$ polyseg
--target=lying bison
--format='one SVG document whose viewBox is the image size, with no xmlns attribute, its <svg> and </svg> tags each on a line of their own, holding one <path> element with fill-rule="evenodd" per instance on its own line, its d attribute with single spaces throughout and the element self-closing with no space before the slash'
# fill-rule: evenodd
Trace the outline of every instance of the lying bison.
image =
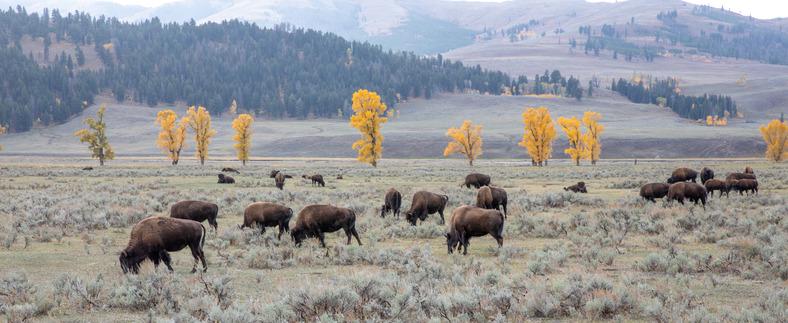
<svg viewBox="0 0 788 323">
<path fill-rule="evenodd" d="M 577 193 L 587 193 L 587 189 L 584 182 L 582 181 L 574 185 L 567 187 L 562 188 L 566 191 L 571 191 Z"/>
<path fill-rule="evenodd" d="M 677 169 L 673 171 L 672 175 L 667 179 L 667 183 L 671 184 L 681 182 L 691 181 L 695 184 L 698 173 L 691 169 L 682 167 Z"/>
<path fill-rule="evenodd" d="M 684 200 L 687 199 L 696 204 L 700 201 L 704 208 L 706 203 L 707 195 L 706 187 L 696 183 L 679 182 L 677 183 L 671 184 L 667 196 L 669 201 L 675 200 L 684 205 Z"/>
<path fill-rule="evenodd" d="M 649 183 L 642 186 L 640 190 L 640 196 L 646 200 L 656 203 L 656 199 L 660 199 L 665 197 L 668 193 L 669 188 L 671 184 L 661 183 Z"/>
<path fill-rule="evenodd" d="M 445 223 L 443 212 L 448 202 L 448 196 L 444 195 L 441 195 L 425 191 L 419 191 L 414 194 L 409 211 L 406 212 L 406 220 L 415 226 L 418 220 L 424 221 L 429 214 L 439 213 L 441 219 L 441 223 Z"/>
<path fill-rule="evenodd" d="M 709 168 L 705 167 L 701 170 L 700 176 L 702 185 L 703 184 L 704 184 L 709 180 L 714 178 L 714 171 Z"/>
<path fill-rule="evenodd" d="M 222 168 L 221 172 L 230 172 L 238 174 L 240 174 L 240 173 L 237 169 L 229 167 Z"/>
<path fill-rule="evenodd" d="M 500 211 L 483 209 L 478 207 L 470 206 L 463 206 L 454 210 L 451 217 L 449 227 L 449 232 L 445 234 L 449 254 L 453 253 L 454 249 L 463 249 L 463 254 L 466 256 L 470 238 L 484 236 L 489 234 L 497 241 L 499 248 L 503 246 L 503 235 L 504 217 Z"/>
<path fill-rule="evenodd" d="M 293 209 L 274 203 L 260 202 L 256 202 L 247 206 L 244 212 L 244 219 L 243 224 L 239 226 L 240 229 L 247 228 L 252 228 L 256 225 L 260 227 L 261 234 L 265 233 L 267 227 L 271 227 L 278 226 L 279 232 L 277 237 L 280 241 L 283 233 L 289 230 L 289 222 L 293 215 Z"/>
<path fill-rule="evenodd" d="M 302 178 L 311 180 L 312 185 L 314 186 L 318 186 L 325 187 L 325 183 L 323 179 L 323 176 L 319 174 L 315 174 L 317 175 L 310 175 L 312 176 L 306 175 L 302 175 Z"/>
<path fill-rule="evenodd" d="M 386 193 L 384 199 L 384 203 L 381 208 L 381 217 L 385 217 L 386 213 L 392 212 L 395 217 L 399 217 L 402 199 L 400 192 L 393 188 L 390 188 Z"/>
<path fill-rule="evenodd" d="M 141 262 L 147 258 L 153 262 L 156 268 L 162 260 L 170 272 L 174 270 L 171 265 L 171 258 L 168 252 L 179 251 L 188 246 L 195 261 L 192 272 L 196 272 L 198 259 L 202 263 L 203 271 L 208 271 L 203 250 L 206 232 L 205 227 L 196 221 L 173 218 L 157 217 L 150 217 L 142 220 L 133 227 L 127 247 L 122 251 L 119 257 L 120 266 L 124 273 L 138 274 Z"/>
<path fill-rule="evenodd" d="M 733 182 L 732 188 L 739 192 L 740 195 L 743 195 L 743 192 L 747 192 L 748 196 L 751 192 L 753 194 L 757 194 L 758 190 L 758 184 L 757 180 L 753 179 L 740 179 L 742 180 L 737 180 Z"/>
<path fill-rule="evenodd" d="M 216 204 L 207 202 L 190 200 L 186 200 L 175 203 L 171 206 L 170 213 L 170 217 L 175 218 L 193 220 L 193 221 L 202 222 L 207 220 L 210 225 L 216 230 L 218 230 L 218 224 L 216 219 L 218 214 L 218 207 Z"/>
<path fill-rule="evenodd" d="M 724 193 L 727 197 L 730 190 L 730 186 L 728 182 L 722 180 L 716 179 L 710 179 L 706 181 L 705 180 L 704 185 L 709 195 L 709 197 L 713 197 L 714 191 L 719 191 L 719 195 L 721 198 Z"/>
<path fill-rule="evenodd" d="M 280 172 L 274 176 L 275 182 L 276 187 L 282 191 L 285 183 L 285 175 Z"/>
<path fill-rule="evenodd" d="M 317 237 L 324 248 L 326 247 L 324 234 L 334 232 L 342 228 L 347 236 L 347 244 L 351 244 L 351 235 L 356 239 L 359 245 L 362 245 L 355 227 L 356 216 L 353 210 L 346 208 L 342 208 L 329 205 L 310 205 L 301 210 L 291 231 L 291 235 L 296 245 L 300 246 L 303 240 L 309 237 Z"/>
<path fill-rule="evenodd" d="M 748 179 L 755 180 L 756 178 L 757 177 L 753 174 L 747 173 L 731 173 L 726 176 L 726 180 L 737 180 Z"/>
<path fill-rule="evenodd" d="M 234 184 L 235 182 L 234 178 L 220 173 L 219 175 L 218 173 L 218 182 L 216 183 L 223 184 Z"/>
<path fill-rule="evenodd" d="M 482 186 L 486 186 L 490 185 L 491 180 L 490 176 L 484 174 L 476 173 L 471 173 L 465 177 L 465 182 L 459 186 L 466 186 L 466 188 L 470 188 L 472 186 L 477 189 L 481 188 Z"/>
<path fill-rule="evenodd" d="M 94 170 L 94 168 L 89 166 L 87 167 L 82 168 L 83 171 L 90 171 Z"/>
<path fill-rule="evenodd" d="M 508 195 L 506 191 L 502 188 L 489 186 L 483 186 L 477 193 L 477 201 L 476 206 L 482 208 L 488 209 L 503 210 L 504 218 L 506 218 L 508 199 Z"/>
</svg>

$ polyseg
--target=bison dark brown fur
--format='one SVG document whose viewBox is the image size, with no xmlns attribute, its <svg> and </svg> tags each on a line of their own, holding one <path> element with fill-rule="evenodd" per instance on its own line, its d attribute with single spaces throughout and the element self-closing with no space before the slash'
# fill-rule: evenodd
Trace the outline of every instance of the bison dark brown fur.
<svg viewBox="0 0 788 323">
<path fill-rule="evenodd" d="M 753 174 L 743 173 L 731 173 L 726 176 L 726 180 L 733 180 L 750 179 L 755 180 L 756 178 L 757 177 Z"/>
<path fill-rule="evenodd" d="M 754 172 L 752 168 L 748 166 L 747 166 L 744 171 L 745 174 L 754 174 Z"/>
<path fill-rule="evenodd" d="M 444 195 L 441 195 L 425 191 L 419 191 L 414 194 L 409 211 L 406 212 L 406 220 L 415 226 L 418 220 L 424 221 L 429 214 L 439 213 L 441 219 L 441 223 L 445 223 L 443 212 L 448 202 L 448 196 Z"/>
<path fill-rule="evenodd" d="M 218 182 L 216 183 L 223 184 L 234 184 L 235 182 L 234 178 L 231 177 L 224 174 L 218 174 Z"/>
<path fill-rule="evenodd" d="M 564 187 L 564 190 L 567 191 L 571 191 L 577 193 L 587 193 L 587 189 L 584 182 L 581 181 L 574 185 L 568 187 Z"/>
<path fill-rule="evenodd" d="M 384 203 L 381 208 L 381 217 L 385 217 L 386 213 L 392 212 L 395 217 L 399 217 L 402 199 L 401 193 L 394 188 L 390 188 L 386 193 L 384 199 Z"/>
<path fill-rule="evenodd" d="M 489 209 L 502 210 L 505 218 L 506 218 L 508 199 L 508 194 L 503 188 L 490 186 L 487 186 L 480 188 L 477 194 L 477 201 L 476 206 L 482 208 Z"/>
<path fill-rule="evenodd" d="M 203 250 L 206 232 L 205 227 L 196 221 L 173 218 L 159 217 L 151 217 L 142 220 L 133 227 L 127 247 L 122 251 L 119 257 L 120 266 L 124 273 L 138 274 L 141 262 L 147 258 L 153 262 L 156 268 L 162 260 L 169 270 L 173 271 L 169 252 L 179 251 L 188 246 L 195 261 L 192 272 L 196 272 L 198 259 L 202 263 L 203 271 L 208 271 Z"/>
<path fill-rule="evenodd" d="M 705 180 L 704 185 L 710 197 L 713 197 L 713 191 L 719 191 L 719 195 L 720 197 L 724 194 L 728 195 L 730 187 L 727 182 L 722 180 L 716 179 L 710 179 L 706 181 Z"/>
<path fill-rule="evenodd" d="M 709 179 L 713 179 L 715 174 L 714 175 L 714 171 L 709 168 L 705 167 L 701 170 L 700 176 L 702 185 L 703 184 L 705 184 Z"/>
<path fill-rule="evenodd" d="M 207 202 L 190 200 L 177 202 L 170 207 L 170 217 L 182 219 L 187 219 L 199 222 L 207 221 L 215 230 L 218 230 L 217 216 L 218 214 L 218 207 L 216 204 Z"/>
<path fill-rule="evenodd" d="M 486 186 L 490 185 L 491 180 L 490 176 L 484 174 L 476 173 L 471 173 L 465 177 L 465 182 L 459 186 L 466 186 L 466 188 L 470 188 L 472 186 L 477 189 L 481 188 L 482 186 Z"/>
<path fill-rule="evenodd" d="M 739 195 L 743 195 L 743 192 L 747 192 L 748 196 L 750 193 L 757 194 L 758 190 L 758 184 L 757 180 L 753 179 L 741 179 L 734 182 L 733 188 L 741 194 Z"/>
<path fill-rule="evenodd" d="M 675 200 L 684 205 L 684 200 L 687 199 L 696 204 L 700 201 L 705 208 L 707 192 L 705 187 L 701 185 L 696 183 L 678 182 L 671 185 L 668 192 L 668 200 L 671 201 Z"/>
<path fill-rule="evenodd" d="M 278 226 L 279 232 L 277 237 L 280 241 L 283 233 L 289 231 L 289 222 L 293 215 L 293 210 L 285 206 L 273 203 L 261 202 L 256 202 L 247 206 L 244 212 L 244 219 L 243 224 L 238 228 L 252 228 L 256 225 L 260 227 L 261 234 L 265 233 L 267 227 L 271 227 Z"/>
<path fill-rule="evenodd" d="M 698 175 L 698 172 L 694 170 L 687 168 L 683 167 L 677 169 L 673 171 L 672 175 L 668 178 L 667 183 L 671 184 L 679 182 L 692 181 L 694 184 Z"/>
<path fill-rule="evenodd" d="M 463 249 L 463 254 L 466 256 L 470 238 L 484 236 L 489 234 L 497 241 L 499 248 L 503 246 L 503 232 L 504 218 L 501 212 L 497 210 L 489 210 L 471 206 L 463 206 L 454 210 L 451 217 L 449 227 L 449 232 L 445 234 L 449 254 L 453 253 L 454 249 Z"/>
<path fill-rule="evenodd" d="M 309 205 L 300 211 L 297 218 L 294 226 L 291 231 L 291 235 L 296 245 L 300 246 L 303 240 L 309 237 L 315 237 L 319 239 L 321 246 L 326 247 L 324 234 L 334 232 L 343 229 L 347 237 L 347 244 L 351 244 L 351 235 L 356 239 L 359 245 L 362 245 L 355 227 L 356 216 L 354 211 L 350 209 L 337 207 L 329 205 Z"/>
<path fill-rule="evenodd" d="M 669 188 L 671 184 L 661 183 L 649 183 L 642 186 L 640 190 L 640 196 L 646 200 L 656 203 L 656 199 L 660 199 L 665 197 L 668 193 Z"/>
<path fill-rule="evenodd" d="M 312 176 L 307 175 L 303 175 L 302 178 L 311 180 L 312 185 L 314 186 L 318 186 L 325 187 L 325 183 L 322 175 L 318 174 L 314 175 L 310 175 Z"/>
<path fill-rule="evenodd" d="M 222 168 L 221 172 L 232 172 L 237 174 L 241 174 L 240 173 L 237 169 L 229 167 Z"/>
</svg>

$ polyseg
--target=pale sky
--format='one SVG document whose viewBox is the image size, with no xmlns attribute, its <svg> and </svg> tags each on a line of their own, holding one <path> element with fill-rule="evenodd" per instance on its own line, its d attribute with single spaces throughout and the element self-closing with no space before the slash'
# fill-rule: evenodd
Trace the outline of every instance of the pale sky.
<svg viewBox="0 0 788 323">
<path fill-rule="evenodd" d="M 756 18 L 767 19 L 782 17 L 788 17 L 788 0 L 684 0 L 690 3 L 709 5 L 718 8 L 722 5 L 726 8 L 740 13 L 744 15 L 751 15 Z M 132 4 L 153 7 L 165 3 L 174 2 L 179 0 L 107 0 L 112 2 L 124 4 Z M 585 0 L 591 2 L 616 2 L 616 0 Z M 509 0 L 472 0 L 475 1 L 498 2 Z M 454 1 L 466 1 L 464 0 L 451 0 Z M 660 0 L 651 0 L 654 1 L 662 1 Z"/>
</svg>

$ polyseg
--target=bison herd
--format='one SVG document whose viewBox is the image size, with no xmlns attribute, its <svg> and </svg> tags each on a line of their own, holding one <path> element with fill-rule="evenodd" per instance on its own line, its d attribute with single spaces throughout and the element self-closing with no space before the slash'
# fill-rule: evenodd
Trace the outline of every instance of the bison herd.
<svg viewBox="0 0 788 323">
<path fill-rule="evenodd" d="M 170 253 L 189 247 L 195 262 L 192 272 L 196 271 L 198 262 L 202 262 L 203 270 L 207 270 L 203 248 L 207 229 L 200 223 L 205 221 L 217 231 L 218 205 L 208 202 L 188 200 L 177 202 L 171 206 L 170 217 L 152 217 L 144 219 L 133 227 L 128 245 L 120 254 L 119 261 L 123 273 L 138 273 L 142 261 L 149 259 L 157 267 L 161 261 L 172 271 Z M 291 229 L 290 225 L 294 212 L 292 208 L 279 204 L 264 202 L 256 202 L 247 206 L 243 214 L 243 223 L 237 226 L 241 229 L 257 227 L 263 234 L 267 227 L 278 227 L 278 240 L 286 232 L 290 233 L 291 238 L 299 247 L 306 238 L 316 238 L 325 247 L 325 234 L 343 230 L 347 237 L 347 244 L 351 243 L 353 238 L 362 245 L 356 226 L 356 213 L 351 209 L 328 205 L 308 205 L 298 213 Z M 474 173 L 467 175 L 461 186 L 477 188 L 476 204 L 455 207 L 449 219 L 445 236 L 449 254 L 462 250 L 466 255 L 470 238 L 491 235 L 497 242 L 500 248 L 503 244 L 503 227 L 507 212 L 508 194 L 503 188 L 491 185 L 491 179 L 488 175 Z M 677 168 L 665 183 L 647 183 L 640 188 L 640 196 L 645 200 L 654 202 L 665 197 L 670 201 L 701 203 L 705 207 L 707 197 L 716 191 L 727 196 L 731 190 L 756 194 L 758 190 L 758 184 L 752 169 L 748 167 L 743 173 L 730 173 L 724 180 L 714 179 L 714 172 L 708 168 L 703 168 L 700 173 L 688 168 Z M 449 201 L 448 195 L 419 190 L 412 196 L 410 208 L 405 212 L 405 220 L 414 226 L 420 221 L 425 221 L 429 215 L 438 213 L 441 223 L 445 223 L 444 212 Z M 384 195 L 384 202 L 380 209 L 381 218 L 391 213 L 398 219 L 402 205 L 402 193 L 391 187 Z M 283 189 L 285 180 L 292 177 L 274 169 L 270 174 L 278 189 Z M 322 175 L 302 175 L 316 186 L 324 187 L 325 183 Z M 584 181 L 563 189 L 578 193 L 588 193 Z M 233 178 L 219 173 L 219 183 L 234 183 Z M 222 169 L 223 172 L 239 172 L 233 169 Z M 699 174 L 703 185 L 696 183 Z"/>
</svg>

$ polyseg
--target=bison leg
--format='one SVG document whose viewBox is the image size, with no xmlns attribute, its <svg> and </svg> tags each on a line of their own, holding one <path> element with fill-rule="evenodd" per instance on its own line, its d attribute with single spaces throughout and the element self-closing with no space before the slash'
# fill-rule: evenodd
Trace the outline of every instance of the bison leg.
<svg viewBox="0 0 788 323">
<path fill-rule="evenodd" d="M 279 227 L 278 240 L 282 240 L 281 239 L 282 234 L 285 232 L 285 227 L 283 223 L 280 223 L 278 227 Z"/>
<path fill-rule="evenodd" d="M 191 273 L 196 273 L 197 269 L 198 262 L 202 262 L 203 272 L 207 272 L 207 266 L 203 251 L 200 245 L 195 245 L 191 244 L 190 247 L 191 252 L 194 259 L 194 265 L 192 270 Z"/>
<path fill-rule="evenodd" d="M 468 249 L 470 237 L 469 237 L 464 234 L 463 235 L 463 255 L 467 255 L 468 253 Z"/>
<path fill-rule="evenodd" d="M 318 231 L 320 232 L 317 232 L 317 236 L 320 242 L 320 243 L 323 248 L 326 248 L 324 233 L 322 231 Z"/>
<path fill-rule="evenodd" d="M 355 228 L 356 227 L 353 227 L 350 229 L 352 234 L 355 237 L 360 247 L 362 244 L 360 240 L 359 236 Z"/>
<path fill-rule="evenodd" d="M 159 253 L 159 256 L 166 266 L 170 272 L 174 272 L 174 270 L 171 265 L 171 258 L 168 252 L 163 250 Z"/>
<path fill-rule="evenodd" d="M 442 209 L 438 211 L 439 215 L 440 215 L 441 223 L 441 224 L 445 224 L 444 214 L 443 213 L 443 209 Z"/>
<path fill-rule="evenodd" d="M 262 235 L 264 235 L 266 231 L 266 228 L 264 224 L 260 223 L 258 223 L 261 232 L 259 233 Z"/>
</svg>

